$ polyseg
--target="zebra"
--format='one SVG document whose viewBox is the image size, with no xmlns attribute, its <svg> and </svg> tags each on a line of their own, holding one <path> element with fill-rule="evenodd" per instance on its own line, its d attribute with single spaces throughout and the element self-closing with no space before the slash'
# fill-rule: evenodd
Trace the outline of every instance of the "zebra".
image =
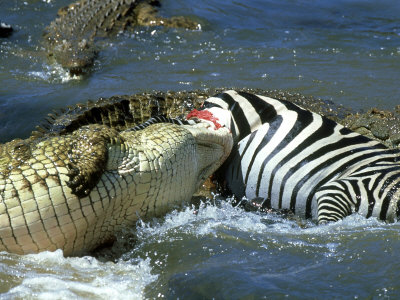
<svg viewBox="0 0 400 300">
<path fill-rule="evenodd" d="M 207 99 L 199 110 L 210 112 L 214 118 L 214 123 L 220 126 L 226 126 L 231 130 L 235 145 L 230 156 L 219 171 L 223 178 L 227 187 L 237 198 L 254 199 L 253 205 L 263 210 L 288 210 L 297 215 L 316 220 L 318 224 L 338 221 L 355 212 L 368 218 L 373 217 L 390 222 L 397 220 L 400 210 L 400 150 L 390 149 L 376 141 L 354 132 L 325 117 L 302 108 L 290 102 L 233 90 L 229 90 Z M 188 114 L 188 118 L 195 116 L 197 112 Z"/>
</svg>

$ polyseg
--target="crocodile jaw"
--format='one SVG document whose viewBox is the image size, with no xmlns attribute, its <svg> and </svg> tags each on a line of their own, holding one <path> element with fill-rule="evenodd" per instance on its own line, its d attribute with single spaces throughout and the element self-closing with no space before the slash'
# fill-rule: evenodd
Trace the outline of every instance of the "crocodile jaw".
<svg viewBox="0 0 400 300">
<path fill-rule="evenodd" d="M 198 147 L 200 171 L 198 175 L 198 184 L 197 188 L 210 176 L 219 168 L 228 157 L 231 151 L 233 144 L 233 139 L 230 130 L 224 127 L 215 130 L 211 124 L 207 122 L 201 122 L 194 125 L 183 125 L 187 130 L 191 132 L 196 141 Z"/>
</svg>

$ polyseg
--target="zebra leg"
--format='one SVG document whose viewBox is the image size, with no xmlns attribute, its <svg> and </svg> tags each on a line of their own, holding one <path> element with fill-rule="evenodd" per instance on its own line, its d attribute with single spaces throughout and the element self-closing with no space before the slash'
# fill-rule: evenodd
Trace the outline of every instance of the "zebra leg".
<svg viewBox="0 0 400 300">
<path fill-rule="evenodd" d="M 327 183 L 323 185 L 319 188 L 315 194 L 317 205 L 317 220 L 318 224 L 324 224 L 330 222 L 335 222 L 342 219 L 347 216 L 354 212 L 355 204 L 352 200 L 352 198 L 349 194 L 349 190 L 348 186 L 345 181 L 339 179 Z"/>
</svg>

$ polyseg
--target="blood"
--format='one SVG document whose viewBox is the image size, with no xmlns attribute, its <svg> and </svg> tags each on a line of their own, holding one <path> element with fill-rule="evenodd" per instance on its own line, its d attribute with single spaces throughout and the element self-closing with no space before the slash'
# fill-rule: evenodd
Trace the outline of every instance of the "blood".
<svg viewBox="0 0 400 300">
<path fill-rule="evenodd" d="M 186 119 L 195 118 L 206 120 L 211 122 L 215 125 L 216 129 L 218 129 L 222 127 L 222 125 L 218 123 L 218 118 L 215 117 L 210 111 L 206 110 L 201 110 L 193 109 L 186 117 Z"/>
</svg>

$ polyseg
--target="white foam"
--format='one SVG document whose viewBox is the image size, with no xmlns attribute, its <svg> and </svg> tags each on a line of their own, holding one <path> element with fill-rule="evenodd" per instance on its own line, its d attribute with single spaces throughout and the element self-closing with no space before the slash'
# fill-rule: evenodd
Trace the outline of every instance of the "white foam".
<svg viewBox="0 0 400 300">
<path fill-rule="evenodd" d="M 137 229 L 139 242 L 146 243 L 173 241 L 177 239 L 185 239 L 185 235 L 201 237 L 208 235 L 223 238 L 228 235 L 233 236 L 249 237 L 252 241 L 256 241 L 255 247 L 265 248 L 276 242 L 282 248 L 301 248 L 305 251 L 318 251 L 327 256 L 335 256 L 343 236 L 351 236 L 365 230 L 372 231 L 387 229 L 391 226 L 373 218 L 368 219 L 356 214 L 350 216 L 341 221 L 319 226 L 312 222 L 303 220 L 295 217 L 288 218 L 272 213 L 247 212 L 240 208 L 234 208 L 228 201 L 223 201 L 218 205 L 202 204 L 199 209 L 188 207 L 184 210 L 171 212 L 162 220 L 148 223 L 142 223 Z"/>
<path fill-rule="evenodd" d="M 156 238 L 167 235 L 172 231 L 178 231 L 185 232 L 199 236 L 210 234 L 214 234 L 220 227 L 228 227 L 232 229 L 253 233 L 265 233 L 273 231 L 290 231 L 299 230 L 299 226 L 295 221 L 283 219 L 275 214 L 269 214 L 245 212 L 242 208 L 234 207 L 227 201 L 222 201 L 219 205 L 201 204 L 199 210 L 192 207 L 188 207 L 182 211 L 174 211 L 168 214 L 162 221 L 158 221 L 151 223 L 141 223 L 138 227 L 138 236 L 144 239 L 152 237 Z"/>
<path fill-rule="evenodd" d="M 355 213 L 341 220 L 323 225 L 310 227 L 304 230 L 303 234 L 315 235 L 316 234 L 325 235 L 339 232 L 343 232 L 347 231 L 351 232 L 364 231 L 367 229 L 372 231 L 375 230 L 380 230 L 384 226 L 391 226 L 375 218 L 365 218 L 365 217 Z"/>
<path fill-rule="evenodd" d="M 13 288 L 2 296 L 6 298 L 41 299 L 75 299 L 79 298 L 92 299 L 143 299 L 144 287 L 157 279 L 157 276 L 151 274 L 150 259 L 143 260 L 139 259 L 136 263 L 121 261 L 117 263 L 108 262 L 106 263 L 101 262 L 92 257 L 70 258 L 64 258 L 61 249 L 54 252 L 45 252 L 37 254 L 21 256 L 20 264 L 25 265 L 27 270 L 20 285 Z"/>
<path fill-rule="evenodd" d="M 48 64 L 43 64 L 43 69 L 39 71 L 32 71 L 28 72 L 28 76 L 34 79 L 38 80 L 42 80 L 52 82 L 60 82 L 64 83 L 68 82 L 72 80 L 81 80 L 83 76 L 75 75 L 71 75 L 68 70 L 65 69 L 61 67 L 61 65 L 54 63 L 55 64 L 46 65 Z"/>
</svg>

